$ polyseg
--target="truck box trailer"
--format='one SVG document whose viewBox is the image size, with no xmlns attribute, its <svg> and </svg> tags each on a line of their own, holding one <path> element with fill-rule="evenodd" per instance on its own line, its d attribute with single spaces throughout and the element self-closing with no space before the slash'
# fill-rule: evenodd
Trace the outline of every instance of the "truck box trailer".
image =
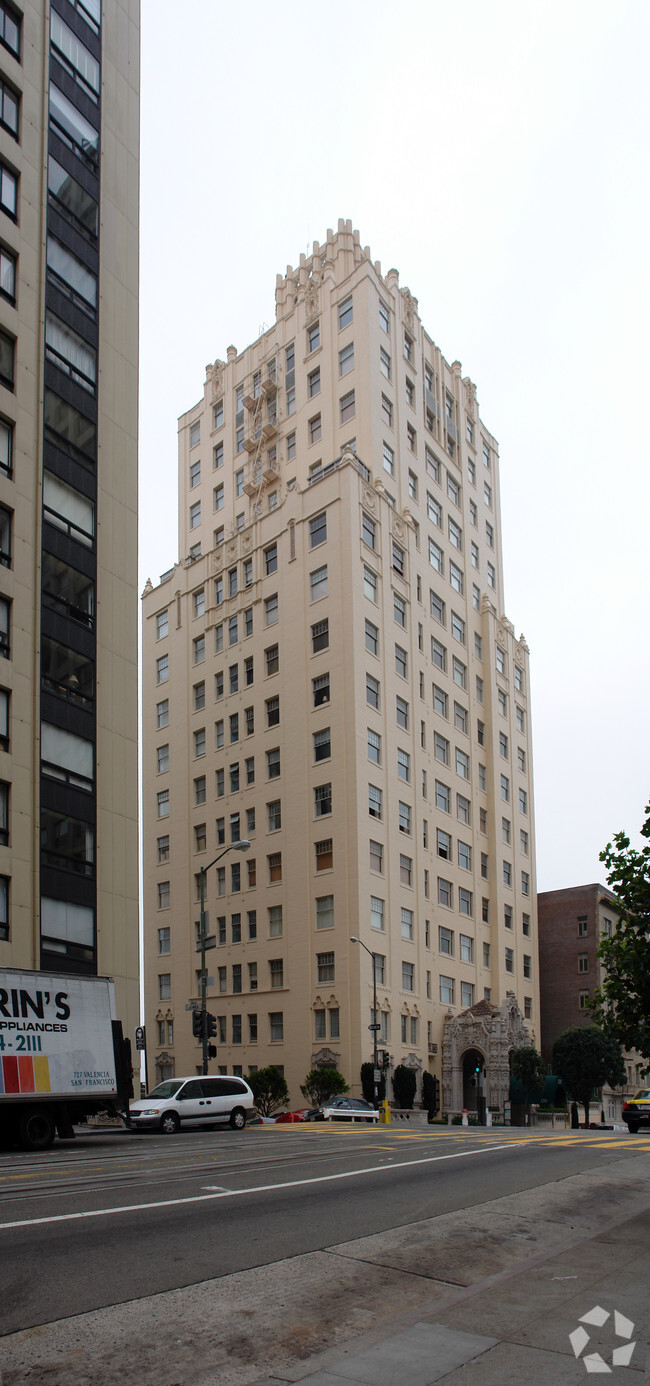
<svg viewBox="0 0 650 1386">
<path fill-rule="evenodd" d="M 18 1144 L 26 1150 L 48 1149 L 56 1135 L 67 1138 L 74 1137 L 74 1124 L 99 1111 L 122 1114 L 133 1094 L 130 1043 L 123 1037 L 121 1022 L 116 1018 L 113 981 L 104 977 L 74 976 L 0 968 L 0 1139 L 6 1144 Z"/>
</svg>

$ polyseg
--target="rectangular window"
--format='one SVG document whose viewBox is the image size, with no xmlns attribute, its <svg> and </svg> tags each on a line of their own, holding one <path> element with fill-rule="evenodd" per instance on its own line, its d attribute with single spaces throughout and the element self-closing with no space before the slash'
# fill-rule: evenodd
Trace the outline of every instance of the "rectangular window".
<svg viewBox="0 0 650 1386">
<path fill-rule="evenodd" d="M 310 445 L 313 445 L 315 442 L 320 440 L 322 435 L 321 417 L 320 413 L 310 419 L 308 423 L 308 440 Z"/>
<path fill-rule="evenodd" d="M 440 953 L 449 956 L 453 956 L 454 950 L 454 935 L 452 930 L 443 926 L 439 926 L 438 931 L 438 948 Z"/>
<path fill-rule="evenodd" d="M 156 725 L 158 729 L 160 729 L 168 725 L 169 719 L 169 700 L 165 699 L 156 705 Z"/>
<path fill-rule="evenodd" d="M 370 839 L 369 849 L 370 857 L 370 870 L 383 875 L 383 844 Z"/>
<path fill-rule="evenodd" d="M 278 852 L 269 855 L 267 859 L 268 865 L 268 875 L 269 883 L 276 883 L 282 881 L 282 855 Z"/>
<path fill-rule="evenodd" d="M 414 964 L 405 962 L 402 962 L 402 989 L 410 992 L 414 992 L 414 975 L 415 971 Z"/>
<path fill-rule="evenodd" d="M 464 888 L 459 888 L 458 894 L 459 908 L 459 913 L 471 917 L 473 914 L 473 893 Z"/>
<path fill-rule="evenodd" d="M 463 751 L 456 747 L 456 773 L 463 778 L 468 780 L 470 776 L 470 769 L 469 756 Z"/>
<path fill-rule="evenodd" d="M 309 374 L 307 378 L 308 393 L 308 397 L 311 398 L 319 393 L 321 388 L 320 375 L 320 367 L 317 367 L 314 371 Z"/>
<path fill-rule="evenodd" d="M 411 811 L 410 806 L 399 800 L 398 807 L 398 823 L 399 831 L 407 834 L 411 834 Z"/>
<path fill-rule="evenodd" d="M 340 423 L 344 424 L 355 416 L 355 391 L 351 390 L 344 395 L 340 400 Z"/>
<path fill-rule="evenodd" d="M 266 700 L 265 704 L 266 710 L 266 722 L 268 727 L 278 725 L 280 721 L 280 701 L 278 696 Z"/>
<path fill-rule="evenodd" d="M 395 716 L 396 722 L 406 733 L 409 729 L 409 706 L 402 697 L 396 697 L 395 702 Z"/>
<path fill-rule="evenodd" d="M 326 897 L 316 897 L 316 930 L 328 929 L 334 927 L 334 899 L 333 895 L 327 895 Z"/>
<path fill-rule="evenodd" d="M 318 707 L 330 701 L 330 679 L 329 672 L 312 680 L 313 703 L 314 707 Z"/>
<path fill-rule="evenodd" d="M 267 778 L 270 779 L 279 777 L 281 772 L 280 757 L 280 748 L 275 748 L 266 752 L 267 766 Z"/>
<path fill-rule="evenodd" d="M 379 709 L 380 697 L 380 685 L 378 680 L 367 674 L 366 677 L 366 700 L 368 704 L 375 709 Z"/>
<path fill-rule="evenodd" d="M 316 817 L 331 815 L 332 809 L 332 792 L 331 783 L 328 783 L 314 787 L 314 812 Z"/>
<path fill-rule="evenodd" d="M 366 619 L 365 624 L 365 646 L 367 650 L 375 655 L 379 653 L 378 645 L 379 639 L 379 633 L 378 629 L 373 623 Z"/>
<path fill-rule="evenodd" d="M 279 607 L 278 606 L 278 595 L 274 594 L 265 600 L 265 623 L 267 627 L 278 622 Z"/>
<path fill-rule="evenodd" d="M 435 797 L 436 807 L 440 810 L 449 813 L 451 812 L 451 792 L 449 788 L 437 779 L 435 782 Z"/>
<path fill-rule="evenodd" d="M 315 848 L 316 870 L 320 871 L 332 868 L 333 862 L 332 839 L 327 839 L 315 843 Z"/>
<path fill-rule="evenodd" d="M 443 878 L 438 878 L 437 884 L 438 888 L 438 902 L 441 906 L 452 909 L 453 904 L 453 887 L 451 882 Z"/>
<path fill-rule="evenodd" d="M 382 793 L 381 789 L 369 783 L 368 791 L 369 815 L 376 819 L 381 820 L 382 816 Z"/>
<path fill-rule="evenodd" d="M 269 937 L 281 937 L 283 932 L 282 905 L 268 907 L 269 933 Z"/>
<path fill-rule="evenodd" d="M 365 512 L 362 512 L 362 534 L 363 542 L 369 547 L 374 550 L 375 549 L 376 529 L 375 521 L 368 516 Z"/>
<path fill-rule="evenodd" d="M 317 762 L 330 758 L 331 752 L 330 728 L 329 727 L 313 733 L 314 761 Z"/>
<path fill-rule="evenodd" d="M 396 672 L 402 677 L 407 678 L 407 652 L 396 643 L 395 646 L 395 664 Z"/>
<path fill-rule="evenodd" d="M 439 574 L 444 575 L 444 556 L 441 547 L 430 537 L 428 542 L 429 556 L 429 563 Z M 445 609 L 441 602 L 440 605 Z"/>
</svg>

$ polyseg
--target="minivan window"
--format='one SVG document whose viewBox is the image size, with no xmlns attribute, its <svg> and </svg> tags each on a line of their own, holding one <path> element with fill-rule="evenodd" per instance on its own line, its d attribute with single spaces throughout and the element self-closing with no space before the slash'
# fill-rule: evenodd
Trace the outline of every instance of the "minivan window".
<svg viewBox="0 0 650 1386">
<path fill-rule="evenodd" d="M 147 1094 L 147 1098 L 167 1099 L 173 1097 L 178 1091 L 182 1084 L 182 1080 L 165 1080 Z"/>
<path fill-rule="evenodd" d="M 203 1088 L 200 1080 L 196 1079 L 185 1083 L 178 1095 L 178 1100 L 181 1101 L 193 1098 L 200 1098 L 203 1094 Z"/>
</svg>

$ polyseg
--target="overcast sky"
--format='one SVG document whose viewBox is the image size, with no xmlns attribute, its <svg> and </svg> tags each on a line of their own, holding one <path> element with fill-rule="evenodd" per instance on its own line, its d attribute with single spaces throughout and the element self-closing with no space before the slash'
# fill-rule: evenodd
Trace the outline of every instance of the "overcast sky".
<svg viewBox="0 0 650 1386">
<path fill-rule="evenodd" d="M 142 0 L 140 588 L 177 560 L 177 417 L 202 396 L 205 364 L 251 342 L 274 318 L 274 279 L 342 218 L 350 218 L 385 273 L 393 265 L 417 299 L 423 323 L 449 362 L 458 358 L 477 386 L 481 415 L 500 443 L 506 614 L 530 644 L 539 890 L 606 879 L 597 853 L 621 827 L 635 839 L 650 794 L 649 747 L 650 624 L 647 591 L 650 508 L 647 390 L 649 375 L 648 172 L 650 8 L 645 0 L 543 0 L 331 0 L 317 7 L 291 0 Z"/>
</svg>

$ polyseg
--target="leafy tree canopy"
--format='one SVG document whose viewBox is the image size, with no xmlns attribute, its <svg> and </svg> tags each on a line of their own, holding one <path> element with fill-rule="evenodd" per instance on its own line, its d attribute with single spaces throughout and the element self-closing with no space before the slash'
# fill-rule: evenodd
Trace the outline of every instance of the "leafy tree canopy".
<svg viewBox="0 0 650 1386">
<path fill-rule="evenodd" d="M 275 1112 L 289 1103 L 289 1091 L 283 1075 L 277 1066 L 273 1065 L 258 1070 L 250 1074 L 247 1080 L 255 1098 L 255 1105 L 262 1116 L 270 1116 Z"/>
<path fill-rule="evenodd" d="M 305 1098 L 314 1107 L 320 1106 L 335 1096 L 349 1091 L 349 1087 L 343 1076 L 336 1068 L 322 1068 L 310 1071 L 301 1085 L 301 1092 Z"/>
<path fill-rule="evenodd" d="M 593 1025 L 570 1027 L 553 1044 L 552 1055 L 553 1071 L 562 1077 L 570 1096 L 583 1104 L 585 1111 L 585 1125 L 589 1125 L 589 1106 L 593 1096 L 593 1091 L 607 1083 L 614 1087 L 626 1082 L 626 1070 L 620 1045 L 614 1036 Z"/>
<path fill-rule="evenodd" d="M 650 804 L 645 809 L 645 820 L 640 830 L 647 843 L 639 850 L 632 848 L 628 837 L 621 831 L 599 856 L 608 869 L 607 881 L 617 900 L 606 903 L 618 917 L 611 936 L 602 939 L 598 952 L 605 969 L 605 978 L 589 1003 L 596 1023 L 610 1033 L 614 1033 L 627 1049 L 635 1049 L 650 1062 L 650 840 Z"/>
<path fill-rule="evenodd" d="M 531 1093 L 540 1088 L 543 1090 L 546 1076 L 546 1068 L 540 1053 L 531 1045 L 520 1047 L 514 1050 L 511 1056 L 511 1070 L 512 1076 L 519 1080 L 524 1088 L 526 1105 L 529 1103 Z"/>
</svg>

